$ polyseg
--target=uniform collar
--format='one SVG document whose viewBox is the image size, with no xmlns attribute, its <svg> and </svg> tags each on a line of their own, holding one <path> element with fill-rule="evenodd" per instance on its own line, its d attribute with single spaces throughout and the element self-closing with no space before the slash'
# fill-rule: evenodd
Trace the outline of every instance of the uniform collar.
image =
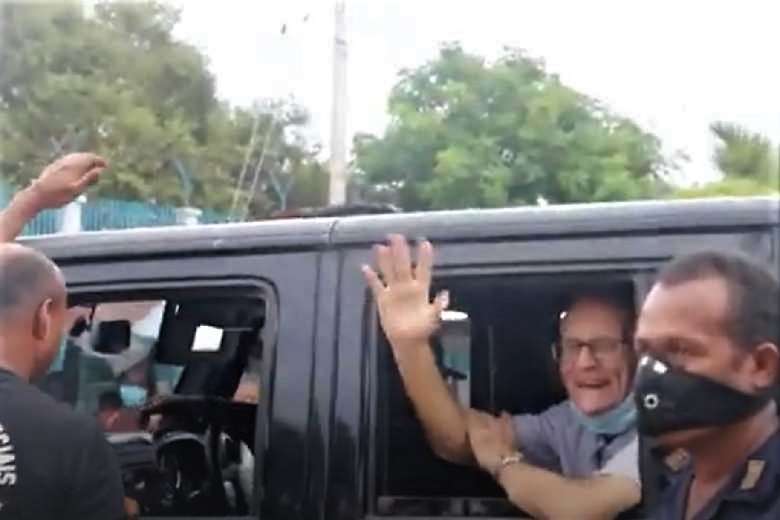
<svg viewBox="0 0 780 520">
<path fill-rule="evenodd" d="M 740 471 L 731 482 L 723 499 L 735 501 L 763 502 L 772 497 L 776 496 L 778 479 L 780 479 L 780 431 L 776 431 L 762 446 L 743 463 Z"/>
<path fill-rule="evenodd" d="M 764 503 L 776 497 L 780 475 L 780 431 L 776 431 L 769 439 L 744 462 L 725 487 L 715 495 L 700 513 L 696 516 L 696 520 L 714 518 L 724 503 L 733 502 L 748 502 L 758 504 Z M 670 505 L 675 509 L 676 517 L 681 519 L 687 503 L 688 491 L 693 478 L 693 466 L 689 464 L 675 479 L 675 492 Z"/>
</svg>

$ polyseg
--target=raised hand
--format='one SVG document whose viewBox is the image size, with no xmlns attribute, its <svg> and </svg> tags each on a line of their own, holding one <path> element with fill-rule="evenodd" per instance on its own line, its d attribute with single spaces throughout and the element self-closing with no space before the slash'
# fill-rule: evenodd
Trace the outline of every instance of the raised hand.
<svg viewBox="0 0 780 520">
<path fill-rule="evenodd" d="M 32 184 L 31 190 L 34 194 L 36 207 L 40 210 L 58 208 L 71 202 L 97 181 L 100 175 L 108 166 L 107 161 L 100 156 L 90 153 L 74 153 L 62 157 L 46 167 Z"/>
<path fill-rule="evenodd" d="M 364 276 L 375 297 L 382 327 L 393 348 L 411 348 L 427 341 L 440 325 L 440 313 L 447 308 L 449 298 L 447 292 L 442 292 L 431 302 L 430 295 L 434 251 L 430 242 L 424 241 L 418 245 L 416 267 L 412 265 L 411 252 L 406 239 L 400 235 L 390 235 L 389 246 L 379 244 L 374 248 L 379 274 L 367 265 L 363 267 Z"/>
</svg>

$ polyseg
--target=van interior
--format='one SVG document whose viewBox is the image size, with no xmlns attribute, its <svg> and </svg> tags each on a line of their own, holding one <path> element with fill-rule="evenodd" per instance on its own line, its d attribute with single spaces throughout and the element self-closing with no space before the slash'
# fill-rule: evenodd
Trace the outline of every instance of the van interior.
<svg viewBox="0 0 780 520">
<path fill-rule="evenodd" d="M 120 458 L 126 494 L 140 515 L 160 517 L 232 516 L 248 514 L 252 506 L 255 440 L 266 307 L 263 296 L 240 291 L 193 292 L 181 291 L 160 294 L 75 297 L 71 309 L 79 315 L 70 330 L 58 361 L 41 383 L 43 389 L 81 411 L 96 416 Z M 254 398 L 236 397 L 241 386 L 254 385 Z"/>
<path fill-rule="evenodd" d="M 620 302 L 632 310 L 635 306 L 635 284 L 631 273 L 603 272 L 582 274 L 458 277 L 442 278 L 433 290 L 449 289 L 451 311 L 443 315 L 442 327 L 433 345 L 441 371 L 461 405 L 497 414 L 506 410 L 509 414 L 538 413 L 566 398 L 558 377 L 552 346 L 556 339 L 560 315 L 570 298 L 580 294 L 600 294 Z M 438 458 L 431 450 L 404 389 L 385 337 L 379 330 L 378 357 L 379 382 L 376 391 L 377 414 L 375 428 L 376 457 L 374 462 L 375 514 L 391 516 L 426 516 L 513 517 L 521 513 L 504 498 L 504 494 L 489 476 L 474 468 L 455 465 Z"/>
</svg>

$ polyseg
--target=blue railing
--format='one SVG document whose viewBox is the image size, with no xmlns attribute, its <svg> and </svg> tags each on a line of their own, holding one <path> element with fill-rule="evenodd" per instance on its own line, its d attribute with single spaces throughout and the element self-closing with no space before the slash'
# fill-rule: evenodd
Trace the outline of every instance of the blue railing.
<svg viewBox="0 0 780 520">
<path fill-rule="evenodd" d="M 25 226 L 22 235 L 29 236 L 51 234 L 57 233 L 61 226 L 61 212 L 58 210 L 45 210 L 39 214 Z"/>
<path fill-rule="evenodd" d="M 115 230 L 142 227 L 172 226 L 176 224 L 175 207 L 140 202 L 109 199 L 97 199 L 86 203 L 82 206 L 81 219 L 81 226 L 84 231 Z M 57 233 L 61 226 L 61 210 L 46 210 L 37 215 L 24 229 L 22 234 L 27 236 Z M 212 210 L 204 210 L 198 221 L 203 224 L 212 224 L 229 222 L 228 216 Z M 0 182 L 0 208 L 5 207 L 10 200 L 10 190 Z"/>
<path fill-rule="evenodd" d="M 176 221 L 174 208 L 170 207 L 130 201 L 110 200 L 98 200 L 84 204 L 82 208 L 82 230 L 87 231 L 92 231 L 135 228 L 140 227 L 152 227 L 174 225 Z"/>
</svg>

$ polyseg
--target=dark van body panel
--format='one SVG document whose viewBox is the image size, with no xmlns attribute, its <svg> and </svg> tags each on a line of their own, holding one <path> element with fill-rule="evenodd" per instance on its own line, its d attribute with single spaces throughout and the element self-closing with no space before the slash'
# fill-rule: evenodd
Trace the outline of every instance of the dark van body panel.
<svg viewBox="0 0 780 520">
<path fill-rule="evenodd" d="M 597 204 L 576 204 L 560 206 L 438 212 L 349 218 L 337 221 L 332 238 L 335 244 L 366 244 L 381 240 L 389 232 L 400 232 L 412 237 L 424 237 L 439 241 L 499 240 L 516 237 L 535 238 L 586 236 L 623 236 L 665 234 L 695 229 L 699 231 L 759 226 L 777 225 L 780 220 L 780 198 L 761 198 L 741 199 L 722 199 L 678 201 L 655 201 Z"/>
<path fill-rule="evenodd" d="M 739 250 L 773 265 L 780 272 L 780 198 L 757 198 L 692 201 L 606 204 L 289 220 L 246 224 L 89 233 L 22 241 L 47 253 L 61 265 L 72 293 L 123 289 L 231 279 L 256 280 L 273 288 L 277 302 L 278 333 L 274 345 L 265 345 L 265 374 L 261 395 L 263 428 L 256 442 L 262 487 L 257 494 L 258 517 L 266 519 L 335 520 L 375 517 L 374 431 L 377 402 L 377 336 L 375 315 L 359 269 L 372 260 L 371 245 L 393 232 L 432 239 L 437 245 L 437 276 L 445 278 L 483 273 L 549 273 L 617 270 L 650 275 L 659 265 L 675 255 L 699 249 Z"/>
<path fill-rule="evenodd" d="M 318 219 L 297 219 L 241 224 L 136 229 L 118 232 L 90 232 L 72 236 L 63 235 L 22 241 L 43 250 L 61 263 L 67 260 L 192 253 L 202 254 L 256 250 L 313 249 L 319 247 L 342 247 L 348 244 L 371 244 L 381 240 L 390 232 L 401 232 L 413 237 L 424 237 L 439 241 L 497 240 L 511 237 L 540 238 L 544 237 L 654 235 L 694 230 L 698 231 L 777 226 L 780 221 L 780 198 L 766 198 L 659 201 L 481 210 L 399 214 Z"/>
<path fill-rule="evenodd" d="M 331 230 L 334 224 L 334 220 L 322 219 L 307 221 L 283 221 L 242 224 L 208 225 L 193 227 L 142 228 L 119 231 L 87 232 L 74 235 L 61 235 L 25 240 L 21 242 L 40 248 L 61 263 L 78 260 L 142 257 L 191 254 L 198 255 L 220 254 L 244 251 L 266 251 L 271 252 L 322 248 L 328 245 Z"/>
</svg>

